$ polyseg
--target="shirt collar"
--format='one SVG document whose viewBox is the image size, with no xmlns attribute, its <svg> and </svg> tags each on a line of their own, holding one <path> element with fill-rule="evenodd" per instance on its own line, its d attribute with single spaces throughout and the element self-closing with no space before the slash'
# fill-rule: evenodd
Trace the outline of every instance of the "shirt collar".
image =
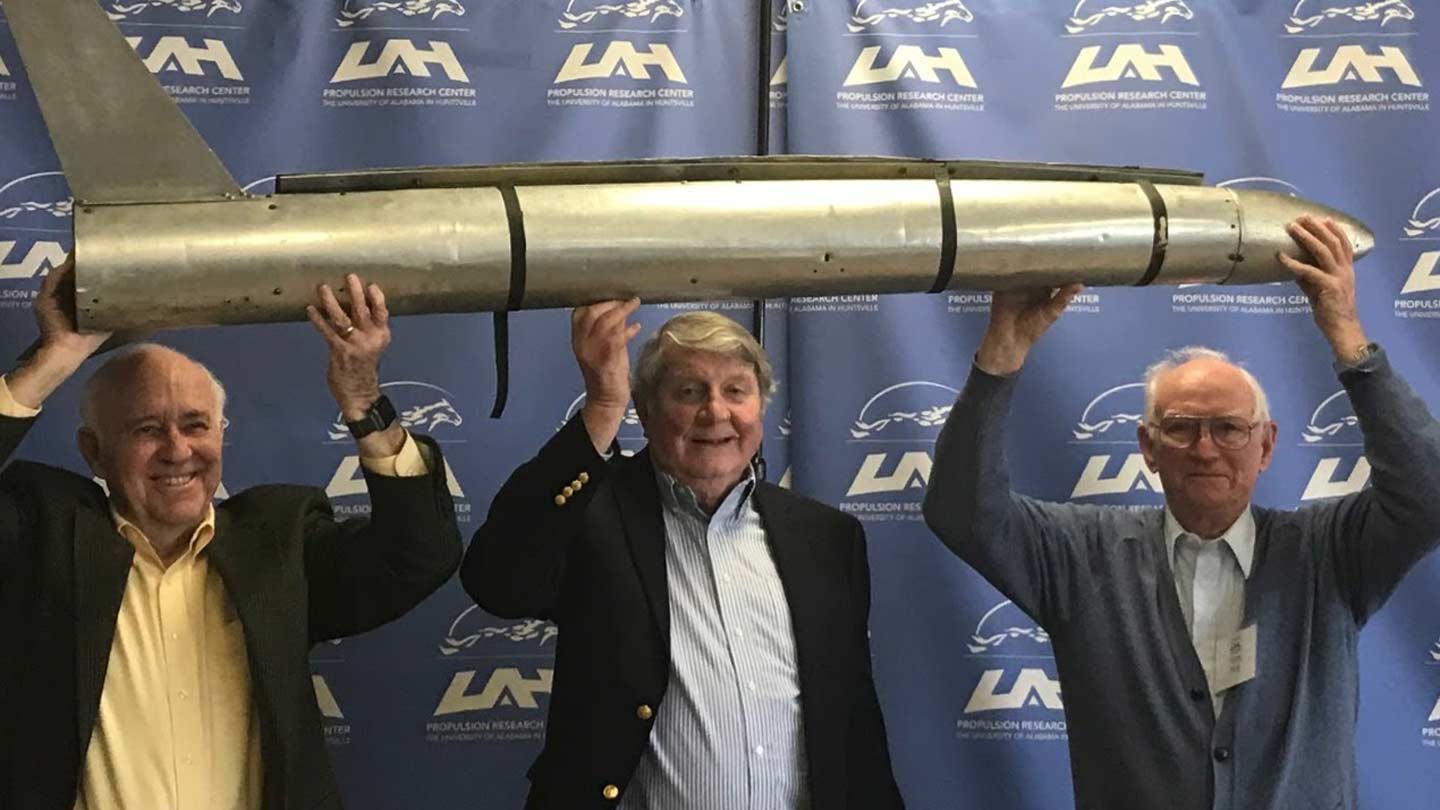
<svg viewBox="0 0 1440 810">
<path fill-rule="evenodd" d="M 139 553 L 156 562 L 160 561 L 148 538 L 137 525 L 120 515 L 112 503 L 110 513 L 114 524 L 117 530 Z M 188 553 L 198 554 L 207 547 L 213 538 L 215 529 L 215 512 L 213 504 L 207 507 L 205 516 L 192 534 L 188 542 Z"/>
<path fill-rule="evenodd" d="M 1256 533 L 1256 528 L 1252 510 L 1247 506 L 1235 522 L 1213 542 L 1226 542 L 1234 555 L 1244 575 L 1248 579 L 1252 570 Z M 1197 537 L 1184 529 L 1167 504 L 1165 508 L 1164 530 L 1166 542 L 1167 558 L 1173 562 L 1177 540 L 1183 535 Z"/>
<path fill-rule="evenodd" d="M 693 490 L 657 466 L 655 470 L 663 505 L 668 509 L 691 511 L 704 516 Z M 740 479 L 718 506 L 714 515 L 738 514 L 746 505 L 756 482 L 753 466 L 747 465 Z"/>
</svg>

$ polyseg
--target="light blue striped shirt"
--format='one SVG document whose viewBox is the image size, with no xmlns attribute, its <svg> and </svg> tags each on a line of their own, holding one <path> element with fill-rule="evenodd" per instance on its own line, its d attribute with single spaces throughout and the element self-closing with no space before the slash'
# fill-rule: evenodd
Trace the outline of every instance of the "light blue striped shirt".
<svg viewBox="0 0 1440 810">
<path fill-rule="evenodd" d="M 804 810 L 809 807 L 796 652 L 788 603 L 758 514 L 750 497 L 756 482 L 751 474 L 734 487 L 710 518 L 705 516 L 691 491 L 657 469 L 666 535 L 666 568 L 670 613 L 670 667 L 668 687 L 651 731 L 650 742 L 620 803 L 621 810 Z"/>
</svg>

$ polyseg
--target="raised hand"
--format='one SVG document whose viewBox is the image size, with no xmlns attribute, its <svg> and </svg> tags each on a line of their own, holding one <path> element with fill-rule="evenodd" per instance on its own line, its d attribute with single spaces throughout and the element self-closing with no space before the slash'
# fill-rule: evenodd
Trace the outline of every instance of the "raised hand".
<svg viewBox="0 0 1440 810">
<path fill-rule="evenodd" d="M 50 270 L 43 282 L 33 308 L 39 333 L 39 344 L 35 353 L 19 368 L 5 376 L 13 398 L 22 405 L 37 408 L 50 393 L 72 375 L 86 359 L 110 337 L 110 332 L 85 332 L 78 329 L 75 306 L 75 263 L 73 253 L 63 264 Z"/>
<path fill-rule="evenodd" d="M 352 422 L 361 418 L 380 395 L 378 368 L 380 359 L 391 340 L 384 294 L 377 284 L 364 285 L 359 277 L 352 273 L 345 278 L 349 301 L 349 313 L 342 307 L 329 285 L 321 284 L 316 287 L 316 303 L 306 306 L 307 316 L 316 330 L 324 338 L 330 349 L 327 371 L 327 383 L 345 419 Z"/>
<path fill-rule="evenodd" d="M 641 329 L 640 324 L 627 321 L 641 305 L 638 297 L 623 301 L 613 300 L 575 308 L 571 318 L 571 344 L 586 387 L 586 400 L 581 416 L 597 452 L 606 453 L 618 433 L 630 400 L 630 367 L 627 345 Z"/>
<path fill-rule="evenodd" d="M 1295 274 L 1296 283 L 1310 301 L 1317 326 L 1331 346 L 1337 358 L 1343 361 L 1353 361 L 1362 357 L 1369 342 L 1358 317 L 1353 247 L 1346 232 L 1331 219 L 1306 214 L 1299 217 L 1288 226 L 1288 231 L 1298 244 L 1310 254 L 1312 261 L 1307 263 L 1279 253 L 1279 262 Z"/>
<path fill-rule="evenodd" d="M 998 375 L 1010 374 L 1019 370 L 1032 347 L 1060 316 L 1073 298 L 1083 287 L 1078 284 L 1071 284 L 1057 289 L 1045 288 L 999 291 L 993 293 L 989 325 L 976 356 L 976 362 L 983 371 Z"/>
</svg>

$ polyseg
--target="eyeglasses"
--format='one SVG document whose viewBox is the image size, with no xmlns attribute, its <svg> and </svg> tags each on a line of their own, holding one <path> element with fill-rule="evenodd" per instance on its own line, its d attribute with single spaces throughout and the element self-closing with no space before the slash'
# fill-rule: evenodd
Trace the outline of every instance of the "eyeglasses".
<svg viewBox="0 0 1440 810">
<path fill-rule="evenodd" d="M 1230 450 L 1240 450 L 1248 445 L 1254 428 L 1259 424 L 1237 416 L 1201 417 L 1177 415 L 1162 417 L 1159 422 L 1150 424 L 1151 433 L 1163 444 L 1171 448 L 1184 449 L 1192 446 L 1199 440 L 1203 427 L 1207 430 L 1212 441 L 1219 447 Z"/>
</svg>

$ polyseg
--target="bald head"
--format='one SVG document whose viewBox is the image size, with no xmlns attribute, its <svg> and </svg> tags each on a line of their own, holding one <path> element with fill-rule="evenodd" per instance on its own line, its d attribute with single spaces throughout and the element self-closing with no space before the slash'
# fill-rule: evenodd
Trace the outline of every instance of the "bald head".
<svg viewBox="0 0 1440 810">
<path fill-rule="evenodd" d="M 142 343 L 129 346 L 117 352 L 92 374 L 85 384 L 80 405 L 82 426 L 98 434 L 106 417 L 113 410 L 110 406 L 134 397 L 138 391 L 161 384 L 166 380 L 195 375 L 202 375 L 214 393 L 216 418 L 222 418 L 227 395 L 220 382 L 208 368 L 179 351 L 154 343 Z"/>
<path fill-rule="evenodd" d="M 136 345 L 107 361 L 86 383 L 82 408 L 84 424 L 77 433 L 79 448 L 94 474 L 107 482 L 113 507 L 145 534 L 162 558 L 176 549 L 181 538 L 188 537 L 205 519 L 220 481 L 223 444 L 223 390 L 208 369 L 177 351 L 153 344 Z"/>
<path fill-rule="evenodd" d="M 1258 380 L 1247 370 L 1232 361 L 1225 353 L 1202 346 L 1191 346 L 1171 351 L 1147 369 L 1144 376 L 1145 390 L 1144 420 L 1148 422 L 1157 419 L 1164 404 L 1160 395 L 1166 390 L 1182 384 L 1187 389 L 1203 384 L 1225 388 L 1237 387 L 1249 392 L 1252 404 L 1250 418 L 1258 422 L 1270 421 L 1268 398 Z"/>
</svg>

